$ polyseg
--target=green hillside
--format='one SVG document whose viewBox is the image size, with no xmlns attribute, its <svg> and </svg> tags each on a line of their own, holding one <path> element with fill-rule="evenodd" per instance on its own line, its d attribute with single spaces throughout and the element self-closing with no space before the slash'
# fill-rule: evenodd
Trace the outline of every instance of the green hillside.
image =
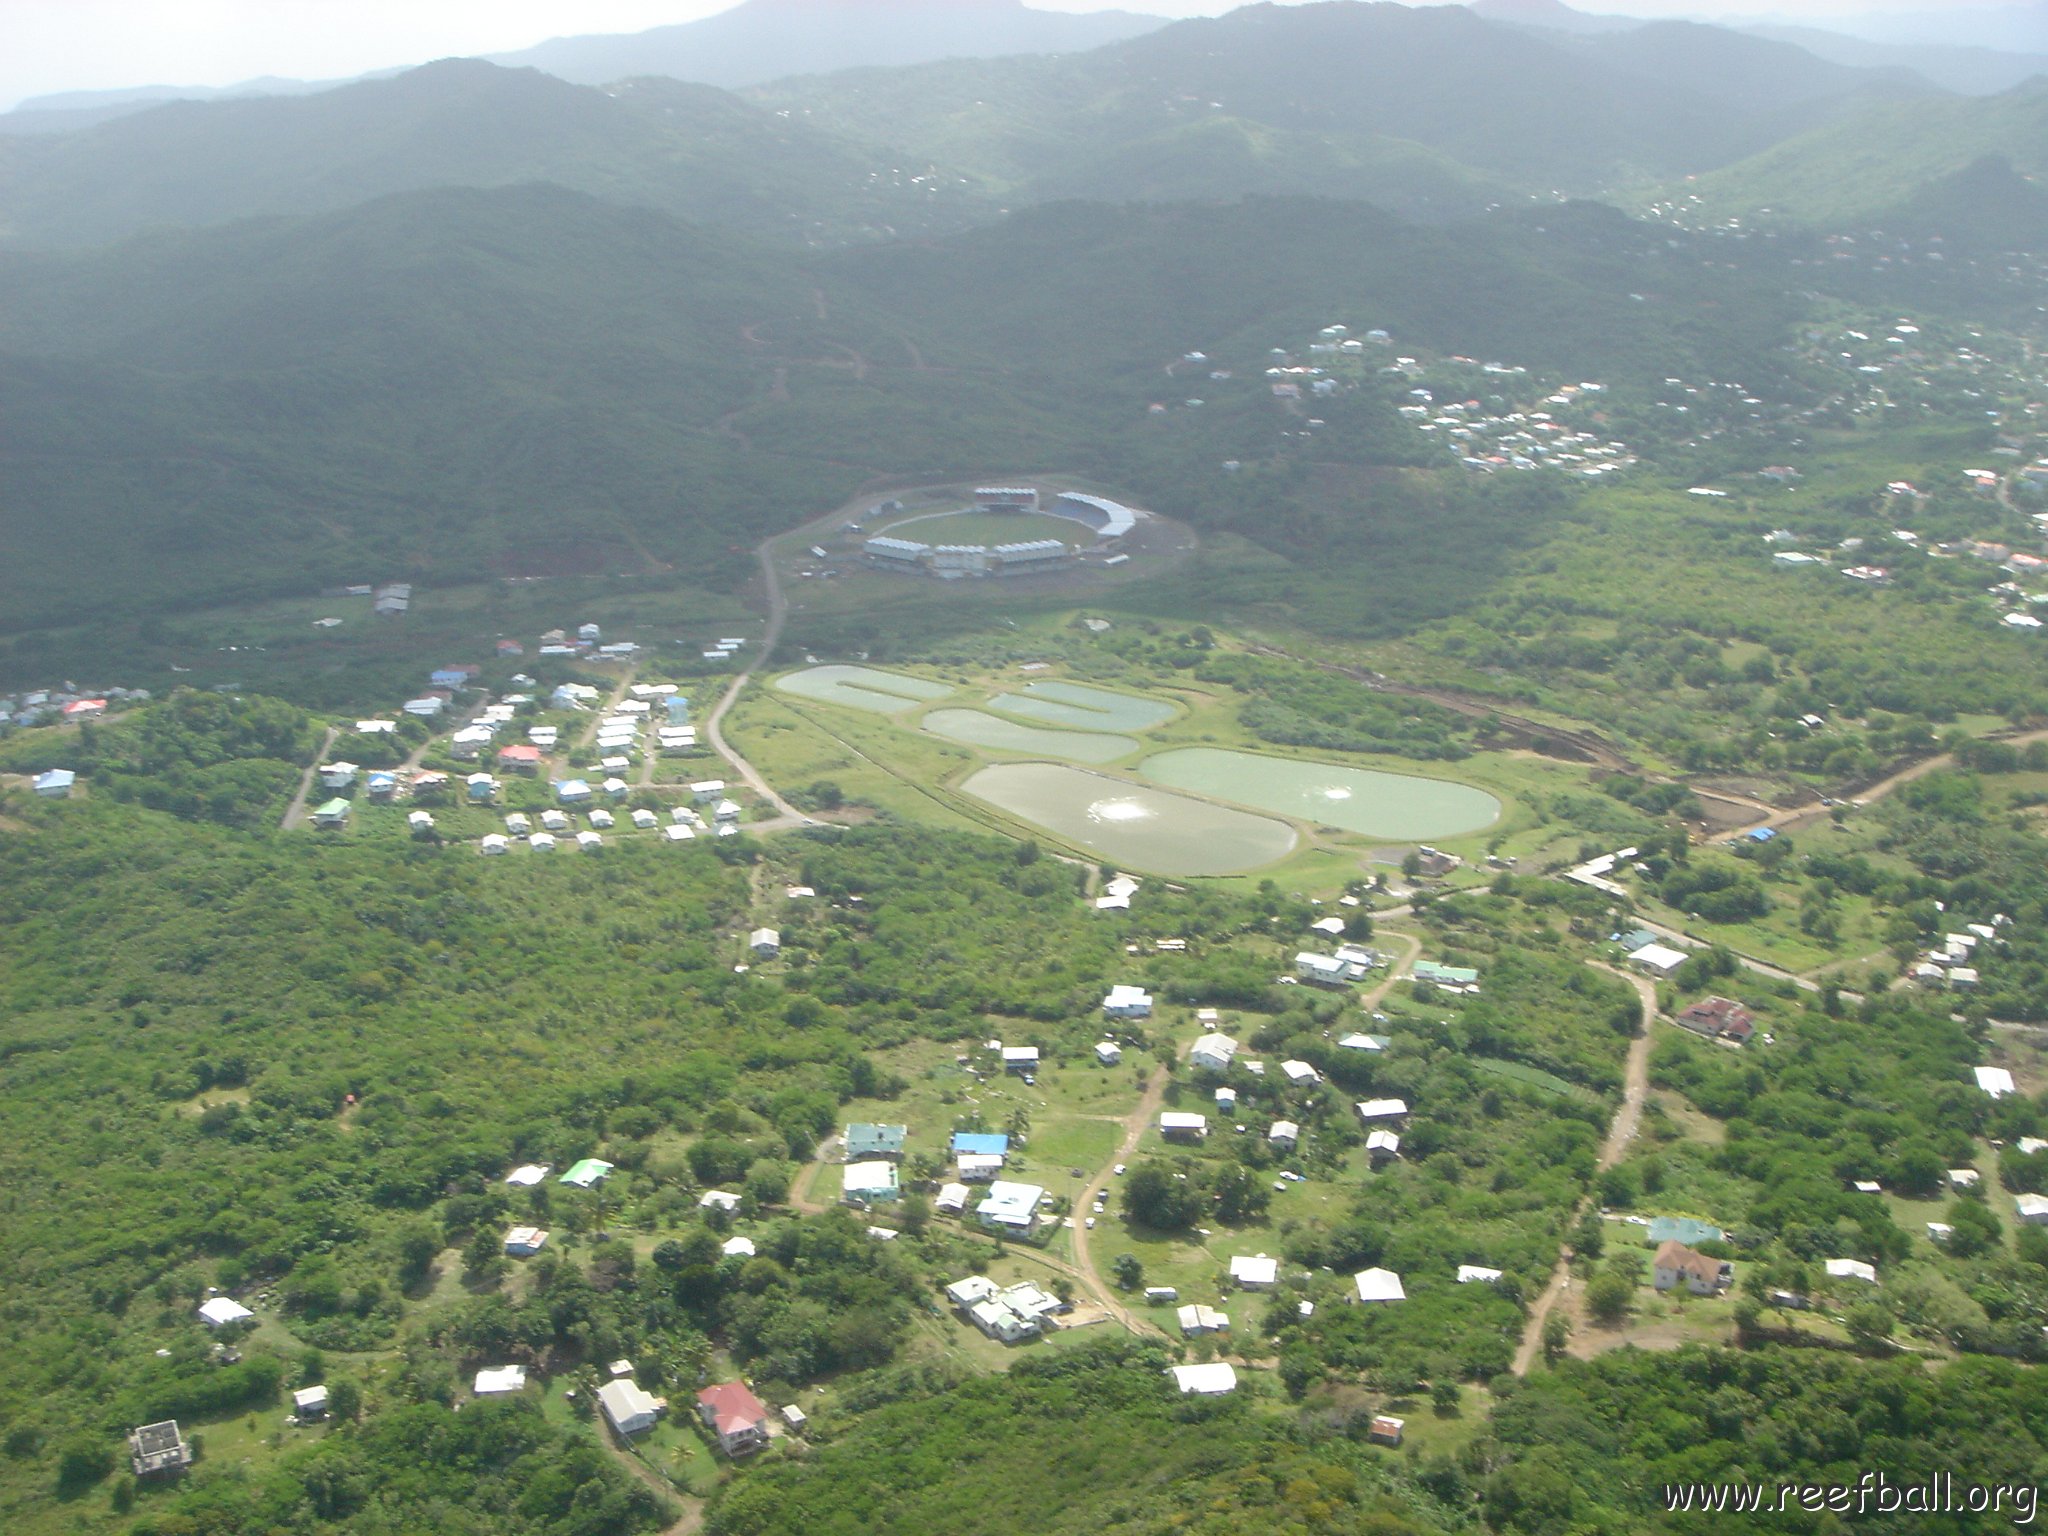
<svg viewBox="0 0 2048 1536">
<path fill-rule="evenodd" d="M 1674 198 L 1698 197 L 1693 217 L 1710 220 L 1766 215 L 1777 222 L 1835 229 L 1876 222 L 1932 184 L 1959 173 L 1988 156 L 2002 157 L 2024 178 L 2048 174 L 2048 82 L 2034 81 L 1994 97 L 1924 100 L 1874 105 L 1853 117 L 1787 141 L 1746 160 L 1702 176 L 1667 194 Z M 1987 206 L 1977 212 L 1995 220 L 1999 210 Z"/>
</svg>

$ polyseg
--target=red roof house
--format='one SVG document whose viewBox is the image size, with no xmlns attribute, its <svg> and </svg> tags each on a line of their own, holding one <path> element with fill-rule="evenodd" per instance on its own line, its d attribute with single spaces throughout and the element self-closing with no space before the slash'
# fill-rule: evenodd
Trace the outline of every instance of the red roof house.
<svg viewBox="0 0 2048 1536">
<path fill-rule="evenodd" d="M 767 1444 L 769 1437 L 769 1411 L 743 1382 L 728 1382 L 704 1389 L 697 1394 L 699 1413 L 707 1427 L 717 1436 L 721 1450 L 729 1456 L 747 1454 Z"/>
</svg>

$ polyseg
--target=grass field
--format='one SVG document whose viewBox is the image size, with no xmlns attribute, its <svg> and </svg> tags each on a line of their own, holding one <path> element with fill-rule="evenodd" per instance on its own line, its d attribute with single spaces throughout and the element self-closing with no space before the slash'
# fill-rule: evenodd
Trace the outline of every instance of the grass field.
<svg viewBox="0 0 2048 1536">
<path fill-rule="evenodd" d="M 992 545 L 1055 539 L 1071 547 L 1093 542 L 1093 532 L 1074 520 L 1041 514 L 997 514 L 969 510 L 953 512 L 911 512 L 882 524 L 870 523 L 866 531 L 869 536 L 880 533 L 930 544 Z"/>
</svg>

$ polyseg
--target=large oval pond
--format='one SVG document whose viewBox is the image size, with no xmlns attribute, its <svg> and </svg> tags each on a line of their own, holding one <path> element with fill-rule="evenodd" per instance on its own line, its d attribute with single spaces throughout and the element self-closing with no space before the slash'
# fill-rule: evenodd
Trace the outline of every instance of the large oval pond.
<svg viewBox="0 0 2048 1536">
<path fill-rule="evenodd" d="M 1138 786 L 1079 769 L 1043 763 L 993 765 L 971 776 L 962 787 L 968 794 L 1126 867 L 1166 875 L 1219 875 L 1237 873 L 1274 862 L 1294 850 L 1297 834 L 1283 822 L 1161 790 Z"/>
<path fill-rule="evenodd" d="M 922 702 L 948 697 L 954 690 L 949 686 L 923 679 L 856 665 L 827 664 L 792 673 L 776 680 L 775 688 L 806 698 L 886 714 L 895 714 Z"/>
<path fill-rule="evenodd" d="M 1087 763 L 1106 763 L 1136 751 L 1140 744 L 1134 737 L 1092 732 L 1055 730 L 1025 725 L 977 710 L 949 708 L 930 711 L 921 722 L 923 729 L 948 740 L 996 750 L 1052 756 Z"/>
<path fill-rule="evenodd" d="M 1004 712 L 1073 728 L 1120 731 L 1147 729 L 1174 717 L 1174 706 L 1163 701 L 1143 698 L 1084 685 L 1054 681 L 1028 683 L 1020 692 L 998 695 L 991 704 Z"/>
<path fill-rule="evenodd" d="M 1442 780 L 1211 748 L 1187 748 L 1164 752 L 1144 760 L 1139 771 L 1160 783 L 1307 821 L 1386 838 L 1403 840 L 1444 838 L 1485 828 L 1499 818 L 1502 804 L 1493 796 L 1470 786 Z"/>
</svg>

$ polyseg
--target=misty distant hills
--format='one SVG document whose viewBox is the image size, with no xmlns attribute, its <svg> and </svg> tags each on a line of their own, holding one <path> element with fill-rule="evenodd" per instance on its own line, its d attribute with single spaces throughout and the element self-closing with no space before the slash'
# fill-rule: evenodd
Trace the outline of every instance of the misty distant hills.
<svg viewBox="0 0 2048 1536">
<path fill-rule="evenodd" d="M 743 4 L 707 19 L 630 34 L 558 38 L 526 50 L 492 56 L 493 63 L 539 69 L 570 81 L 596 85 L 636 76 L 660 75 L 732 89 L 790 76 L 862 67 L 907 65 L 945 59 L 1083 51 L 1160 28 L 1163 19 L 1116 11 L 1070 14 L 1030 9 L 1019 0 L 869 0 L 855 7 L 838 0 L 748 0 Z"/>
<path fill-rule="evenodd" d="M 0 141 L 0 235 L 13 244 L 95 245 L 154 228 L 215 224 L 264 215 L 315 213 L 419 188 L 545 182 L 801 245 L 957 226 L 964 219 L 958 182 L 911 184 L 882 153 L 868 153 L 719 90 L 667 80 L 634 82 L 606 92 L 574 86 L 534 70 L 509 70 L 477 61 L 446 61 L 395 77 L 310 95 L 164 105 L 75 134 Z"/>
</svg>

